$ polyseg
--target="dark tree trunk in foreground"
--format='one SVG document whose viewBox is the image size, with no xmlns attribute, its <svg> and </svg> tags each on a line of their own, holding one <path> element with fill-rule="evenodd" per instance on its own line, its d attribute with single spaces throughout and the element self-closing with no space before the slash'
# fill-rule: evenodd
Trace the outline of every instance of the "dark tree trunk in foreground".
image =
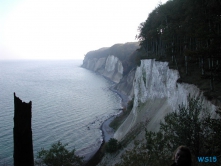
<svg viewBox="0 0 221 166">
<path fill-rule="evenodd" d="M 32 114 L 31 112 L 32 104 L 31 100 L 29 103 L 22 102 L 18 97 L 17 98 L 14 92 L 14 127 L 13 131 L 14 137 L 14 166 L 34 166 L 33 144 L 32 141 L 32 135 L 31 120 Z"/>
</svg>

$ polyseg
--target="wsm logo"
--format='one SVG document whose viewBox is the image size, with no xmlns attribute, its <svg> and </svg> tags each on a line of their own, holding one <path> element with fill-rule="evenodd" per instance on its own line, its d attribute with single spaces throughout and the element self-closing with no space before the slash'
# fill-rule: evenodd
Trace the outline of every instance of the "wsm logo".
<svg viewBox="0 0 221 166">
<path fill-rule="evenodd" d="M 217 157 L 215 156 L 210 157 L 212 156 L 208 157 L 196 157 L 198 158 L 198 162 L 199 162 L 203 163 L 201 162 L 209 163 L 207 162 L 212 163 L 218 162 L 217 161 Z"/>
</svg>

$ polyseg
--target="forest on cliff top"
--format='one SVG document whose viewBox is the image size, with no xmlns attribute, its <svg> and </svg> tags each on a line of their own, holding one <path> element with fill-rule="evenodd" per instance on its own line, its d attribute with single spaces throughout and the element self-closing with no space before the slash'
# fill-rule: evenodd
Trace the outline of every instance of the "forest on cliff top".
<svg viewBox="0 0 221 166">
<path fill-rule="evenodd" d="M 217 98 L 221 98 L 220 90 L 221 88 L 220 84 L 221 78 L 221 67 L 220 63 L 221 57 L 221 0 L 169 0 L 167 3 L 158 5 L 149 15 L 146 21 L 140 24 L 138 28 L 139 32 L 140 32 L 137 38 L 140 42 L 140 53 L 137 59 L 146 59 L 153 58 L 162 61 L 169 61 L 170 67 L 178 70 L 181 77 L 179 81 L 195 84 L 202 90 L 204 91 L 208 99 Z"/>
</svg>

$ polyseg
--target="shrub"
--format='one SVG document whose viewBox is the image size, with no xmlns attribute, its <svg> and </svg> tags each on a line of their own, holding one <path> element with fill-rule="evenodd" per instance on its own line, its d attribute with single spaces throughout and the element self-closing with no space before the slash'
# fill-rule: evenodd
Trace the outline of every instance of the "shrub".
<svg viewBox="0 0 221 166">
<path fill-rule="evenodd" d="M 52 144 L 50 149 L 48 150 L 44 150 L 42 147 L 42 150 L 38 152 L 37 156 L 37 160 L 35 161 L 35 165 L 44 166 L 42 165 L 51 166 L 79 166 L 83 165 L 83 157 L 78 157 L 80 156 L 75 155 L 75 150 L 69 151 L 65 148 L 67 145 L 68 144 L 63 145 L 59 140 L 57 143 Z"/>
<path fill-rule="evenodd" d="M 116 139 L 112 138 L 108 141 L 108 142 L 106 146 L 106 151 L 110 153 L 114 153 L 115 152 L 120 148 L 120 144 L 119 143 Z"/>
<path fill-rule="evenodd" d="M 219 157 L 221 152 L 221 129 L 221 119 L 213 119 L 209 113 L 202 107 L 202 102 L 198 99 L 188 97 L 188 106 L 180 105 L 178 110 L 169 114 L 165 116 L 164 121 L 160 123 L 160 130 L 157 132 L 146 131 L 146 143 L 142 143 L 135 145 L 135 147 L 121 156 L 121 162 L 115 166 L 129 166 L 138 165 L 142 166 L 147 165 L 152 165 L 156 166 L 169 165 L 171 164 L 171 160 L 173 153 L 178 146 L 182 145 L 186 145 L 191 151 L 193 158 L 193 165 L 198 165 L 197 156 L 215 156 Z M 140 154 L 145 154 L 143 158 L 141 158 Z M 220 159 L 217 164 L 220 164 Z M 221 113 L 217 114 L 221 115 Z"/>
</svg>

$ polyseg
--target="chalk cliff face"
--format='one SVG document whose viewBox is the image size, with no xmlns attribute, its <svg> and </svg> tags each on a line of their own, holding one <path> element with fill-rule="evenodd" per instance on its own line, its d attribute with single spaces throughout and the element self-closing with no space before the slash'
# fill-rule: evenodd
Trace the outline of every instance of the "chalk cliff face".
<svg viewBox="0 0 221 166">
<path fill-rule="evenodd" d="M 128 117 L 125 121 L 119 128 L 116 132 L 114 136 L 116 139 L 120 140 L 138 123 L 143 121 L 150 120 L 147 126 L 148 130 L 157 131 L 159 128 L 160 124 L 159 122 L 163 119 L 166 114 L 173 111 L 177 109 L 179 104 L 187 104 L 187 99 L 189 94 L 194 97 L 199 97 L 203 100 L 204 107 L 207 107 L 209 111 L 215 115 L 215 109 L 217 108 L 203 97 L 202 93 L 196 86 L 188 84 L 182 83 L 183 84 L 177 83 L 179 77 L 179 73 L 175 70 L 169 69 L 167 62 L 158 62 L 154 60 L 142 60 L 140 67 L 137 67 L 133 83 L 134 99 L 133 109 Z"/>
<path fill-rule="evenodd" d="M 133 108 L 131 112 L 127 118 L 114 134 L 114 137 L 119 140 L 123 139 L 126 134 L 135 126 L 141 122 L 148 120 L 149 121 L 147 127 L 149 130 L 156 131 L 159 129 L 160 123 L 164 118 L 165 115 L 172 111 L 177 110 L 179 105 L 183 104 L 186 105 L 188 100 L 187 99 L 189 95 L 193 97 L 200 97 L 205 107 L 212 113 L 214 117 L 216 116 L 215 109 L 216 111 L 216 106 L 212 104 L 212 103 L 205 99 L 202 92 L 196 86 L 184 83 L 178 83 L 177 81 L 180 77 L 177 70 L 169 69 L 167 62 L 162 62 L 156 61 L 152 59 L 146 60 L 141 60 L 140 66 L 129 69 L 131 70 L 124 76 L 124 67 L 123 62 L 119 58 L 114 55 L 108 55 L 110 56 L 105 56 L 85 58 L 82 66 L 90 70 L 97 72 L 106 77 L 110 79 L 116 83 L 115 88 L 118 91 L 123 95 L 128 97 L 130 100 L 133 99 Z"/>
<path fill-rule="evenodd" d="M 93 51 L 88 52 L 85 56 L 82 67 L 83 67 L 96 72 L 115 82 L 115 83 L 119 83 L 126 74 L 127 76 L 129 72 L 135 65 L 136 67 L 136 51 L 139 47 L 139 43 L 137 42 L 127 42 L 129 43 L 120 44 L 116 44 L 110 47 L 103 48 Z"/>
<path fill-rule="evenodd" d="M 119 83 L 121 79 L 123 76 L 123 67 L 122 63 L 118 58 L 113 55 L 109 55 L 109 56 L 102 58 L 95 58 L 85 59 L 83 63 L 82 67 L 84 67 L 90 70 L 97 72 L 106 77 L 110 79 L 116 83 Z"/>
<path fill-rule="evenodd" d="M 121 82 L 120 81 L 123 76 L 123 66 L 121 61 L 116 57 L 112 55 L 110 56 L 108 56 L 105 64 L 105 71 L 104 69 L 103 75 L 109 78 L 113 81 L 117 83 Z"/>
<path fill-rule="evenodd" d="M 129 73 L 122 78 L 119 83 L 115 85 L 115 89 L 123 95 L 127 96 L 128 98 L 128 100 L 132 100 L 132 99 L 134 95 L 133 80 L 134 82 L 135 72 L 137 70 L 133 69 L 129 72 Z"/>
</svg>

